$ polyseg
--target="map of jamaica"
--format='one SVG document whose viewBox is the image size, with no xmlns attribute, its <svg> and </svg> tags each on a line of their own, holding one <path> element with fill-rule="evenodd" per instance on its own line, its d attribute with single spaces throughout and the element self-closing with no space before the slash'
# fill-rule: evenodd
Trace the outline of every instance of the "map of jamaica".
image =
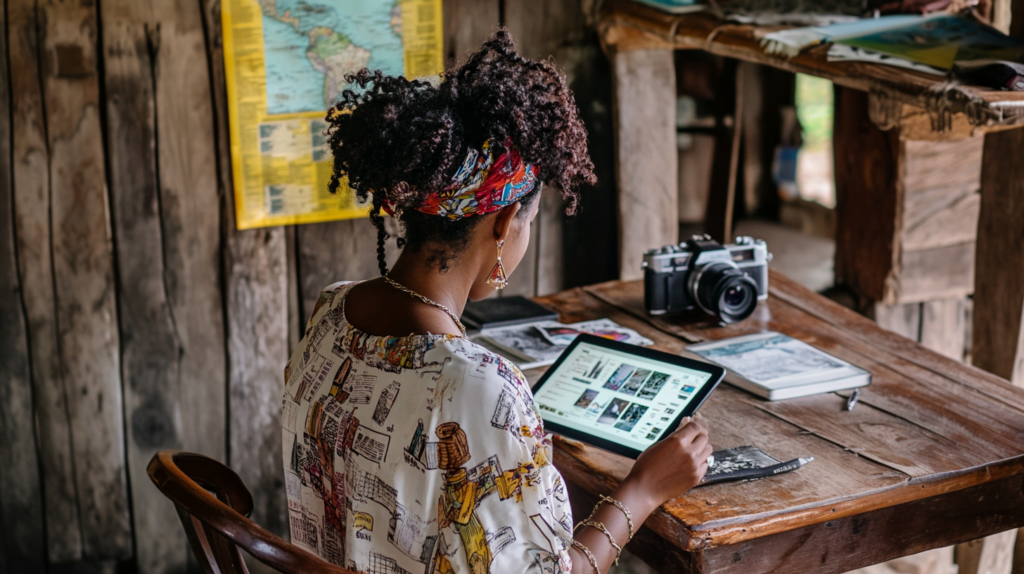
<svg viewBox="0 0 1024 574">
<path fill-rule="evenodd" d="M 263 18 L 263 41 L 266 75 L 267 113 L 271 115 L 321 111 L 333 106 L 342 90 L 346 89 L 345 75 L 365 67 L 382 70 L 385 74 L 402 74 L 404 62 L 400 0 L 259 0 Z"/>
</svg>

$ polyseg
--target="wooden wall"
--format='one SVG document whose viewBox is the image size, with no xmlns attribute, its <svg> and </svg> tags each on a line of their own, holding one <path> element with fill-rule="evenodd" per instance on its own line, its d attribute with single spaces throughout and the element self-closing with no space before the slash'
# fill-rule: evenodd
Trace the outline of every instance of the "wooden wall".
<svg viewBox="0 0 1024 574">
<path fill-rule="evenodd" d="M 367 219 L 242 231 L 234 226 L 219 0 L 5 0 L 0 16 L 0 113 L 11 120 L 0 122 L 0 346 L 0 572 L 188 572 L 187 542 L 171 506 L 149 482 L 144 469 L 155 450 L 172 449 L 196 451 L 229 462 L 255 494 L 254 519 L 279 534 L 287 533 L 280 450 L 279 399 L 283 366 L 320 289 L 331 282 L 375 277 L 375 235 Z M 591 133 L 591 147 L 602 183 L 584 191 L 584 209 L 576 220 L 566 222 L 555 194 L 544 198 L 531 253 L 512 277 L 510 292 L 531 295 L 617 276 L 609 67 L 574 0 L 444 0 L 445 52 L 448 59 L 466 56 L 502 23 L 519 38 L 522 53 L 535 59 L 553 55 L 568 74 Z"/>
</svg>

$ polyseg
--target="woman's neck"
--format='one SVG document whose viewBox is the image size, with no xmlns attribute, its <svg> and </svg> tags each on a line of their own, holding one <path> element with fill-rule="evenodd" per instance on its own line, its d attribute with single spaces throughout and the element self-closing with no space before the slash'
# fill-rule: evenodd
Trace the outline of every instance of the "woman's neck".
<svg viewBox="0 0 1024 574">
<path fill-rule="evenodd" d="M 403 286 L 446 307 L 458 316 L 461 316 L 469 296 L 475 278 L 466 273 L 467 265 L 457 265 L 442 273 L 427 263 L 424 257 L 404 251 L 388 274 L 391 278 Z"/>
</svg>

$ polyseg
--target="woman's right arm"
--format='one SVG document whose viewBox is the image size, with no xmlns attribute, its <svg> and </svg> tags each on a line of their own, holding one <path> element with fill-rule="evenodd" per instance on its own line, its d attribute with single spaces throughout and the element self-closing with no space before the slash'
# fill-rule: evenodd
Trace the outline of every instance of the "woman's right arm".
<svg viewBox="0 0 1024 574">
<path fill-rule="evenodd" d="M 663 503 L 684 493 L 699 483 L 707 470 L 707 460 L 712 451 L 705 428 L 692 420 L 667 438 L 656 443 L 641 454 L 631 471 L 611 496 L 629 510 L 635 531 Z M 617 554 L 605 533 L 592 526 L 585 526 L 576 531 L 575 540 L 591 552 L 601 574 L 607 573 Z M 610 502 L 599 506 L 591 521 L 602 523 L 617 543 L 625 548 L 630 533 L 630 527 L 625 514 Z M 593 574 L 594 568 L 586 554 L 574 546 L 570 550 L 573 561 L 573 574 Z"/>
</svg>

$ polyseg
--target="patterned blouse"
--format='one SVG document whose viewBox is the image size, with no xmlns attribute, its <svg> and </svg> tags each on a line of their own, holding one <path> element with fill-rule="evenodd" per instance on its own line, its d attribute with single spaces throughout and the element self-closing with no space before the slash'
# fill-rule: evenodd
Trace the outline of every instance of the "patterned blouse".
<svg viewBox="0 0 1024 574">
<path fill-rule="evenodd" d="M 353 284 L 338 283 L 322 291 L 303 338 L 285 369 L 286 389 L 282 404 L 284 465 L 292 542 L 335 564 L 370 574 L 441 574 L 456 573 L 569 572 L 572 518 L 564 483 L 551 462 L 551 443 L 535 408 L 530 387 L 520 371 L 508 361 L 463 338 L 448 335 L 372 336 L 346 322 L 344 300 Z"/>
</svg>

